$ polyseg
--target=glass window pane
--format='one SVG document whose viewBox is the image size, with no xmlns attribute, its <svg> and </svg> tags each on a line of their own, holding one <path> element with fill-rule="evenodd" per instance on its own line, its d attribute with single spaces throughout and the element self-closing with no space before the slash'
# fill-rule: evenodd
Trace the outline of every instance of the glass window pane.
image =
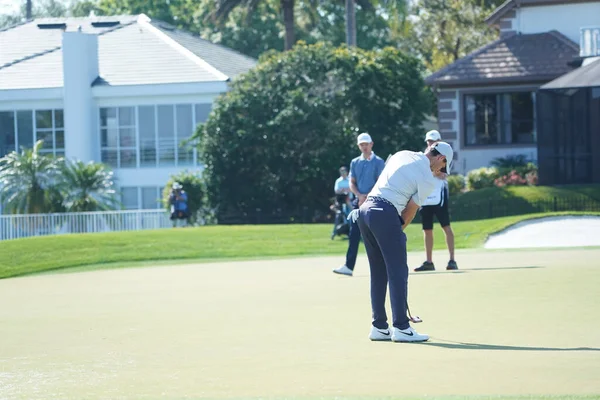
<svg viewBox="0 0 600 400">
<path fill-rule="evenodd" d="M 135 149 L 129 149 L 127 150 L 121 150 L 120 153 L 120 167 L 123 168 L 129 168 L 136 167 L 137 164 L 136 159 L 136 153 Z"/>
<path fill-rule="evenodd" d="M 17 111 L 18 137 L 18 147 L 31 148 L 33 147 L 33 128 L 32 111 Z"/>
<path fill-rule="evenodd" d="M 121 190 L 121 201 L 125 209 L 138 209 L 138 191 L 137 187 L 122 187 Z"/>
<path fill-rule="evenodd" d="M 55 116 L 55 127 L 58 128 L 64 128 L 64 121 L 63 110 L 61 109 L 56 109 L 58 110 L 54 110 Z"/>
<path fill-rule="evenodd" d="M 125 147 L 135 147 L 136 145 L 135 134 L 135 129 L 133 128 L 120 128 L 119 130 L 120 142 L 120 146 Z"/>
<path fill-rule="evenodd" d="M 157 209 L 162 207 L 159 195 L 158 188 L 154 187 L 142 187 L 142 209 Z"/>
<path fill-rule="evenodd" d="M 42 149 L 53 149 L 54 147 L 53 139 L 53 135 L 52 131 L 41 131 L 43 132 L 38 131 L 37 134 L 37 140 L 43 140 Z"/>
<path fill-rule="evenodd" d="M 15 150 L 14 118 L 14 111 L 2 111 L 0 114 L 0 158 L 7 154 Z"/>
<path fill-rule="evenodd" d="M 185 141 L 190 138 L 193 133 L 192 109 L 192 105 L 177 105 L 176 108 L 177 132 L 178 148 L 178 165 L 193 165 L 193 151 L 190 144 L 184 144 Z"/>
<path fill-rule="evenodd" d="M 110 128 L 108 129 L 101 129 L 101 146 L 104 147 L 112 147 L 116 148 L 118 145 L 118 130 L 115 128 Z"/>
<path fill-rule="evenodd" d="M 212 106 L 211 104 L 196 104 L 195 107 L 195 111 L 196 125 L 205 122 L 208 118 L 208 116 L 210 113 Z"/>
<path fill-rule="evenodd" d="M 178 141 L 192 136 L 193 132 L 192 110 L 191 105 L 177 105 L 176 108 L 177 132 L 177 137 Z"/>
<path fill-rule="evenodd" d="M 117 168 L 118 166 L 118 158 L 117 151 L 115 150 L 102 150 L 101 155 L 101 161 L 109 166 Z"/>
<path fill-rule="evenodd" d="M 119 110 L 119 125 L 122 126 L 130 126 L 134 125 L 134 107 L 120 107 Z"/>
<path fill-rule="evenodd" d="M 36 129 L 46 129 L 53 128 L 52 115 L 52 110 L 42 110 L 40 111 L 36 111 Z"/>
<path fill-rule="evenodd" d="M 155 145 L 144 147 L 143 143 L 141 143 L 140 156 L 140 166 L 148 166 L 155 167 L 156 163 L 157 153 Z"/>
<path fill-rule="evenodd" d="M 140 151 L 140 166 L 156 166 L 156 137 L 155 114 L 155 110 L 154 106 L 140 106 L 138 109 L 139 131 Z"/>
<path fill-rule="evenodd" d="M 64 140 L 64 130 L 60 129 L 61 130 L 56 130 L 55 135 L 55 146 L 57 150 L 60 149 L 64 149 L 65 145 Z"/>
<path fill-rule="evenodd" d="M 112 127 L 116 127 L 117 125 L 116 114 L 116 108 L 101 108 L 100 111 L 100 124 L 103 128 L 108 126 Z"/>
<path fill-rule="evenodd" d="M 157 107 L 158 111 L 158 151 L 159 165 L 175 165 L 175 146 L 174 123 L 173 106 L 161 106 L 163 105 Z"/>
</svg>

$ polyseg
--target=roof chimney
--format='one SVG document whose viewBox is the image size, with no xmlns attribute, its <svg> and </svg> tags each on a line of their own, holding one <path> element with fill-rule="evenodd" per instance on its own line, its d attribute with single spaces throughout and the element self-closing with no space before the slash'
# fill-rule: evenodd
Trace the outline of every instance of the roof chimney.
<svg viewBox="0 0 600 400">
<path fill-rule="evenodd" d="M 580 57 L 591 57 L 600 56 L 600 26 L 596 27 L 584 27 L 580 28 Z"/>
<path fill-rule="evenodd" d="M 92 82 L 99 76 L 98 51 L 98 35 L 82 33 L 78 30 L 71 32 L 64 32 L 62 42 L 64 94 L 65 126 L 65 157 L 74 158 L 86 162 L 93 160 L 94 148 L 92 139 L 94 130 L 93 105 L 91 88 Z"/>
</svg>

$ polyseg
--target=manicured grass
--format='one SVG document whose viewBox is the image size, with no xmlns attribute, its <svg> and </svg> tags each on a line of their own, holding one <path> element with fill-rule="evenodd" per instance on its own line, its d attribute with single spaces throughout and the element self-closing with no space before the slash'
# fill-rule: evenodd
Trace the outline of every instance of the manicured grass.
<svg viewBox="0 0 600 400">
<path fill-rule="evenodd" d="M 286 259 L 156 267 L 0 280 L 1 394 L 6 399 L 57 399 L 65 400 L 136 399 L 353 400 L 409 399 L 466 400 L 577 400 L 597 398 L 600 393 L 600 343 L 598 309 L 600 302 L 600 249 L 580 249 L 500 251 L 471 250 L 459 252 L 460 271 L 410 272 L 409 300 L 412 312 L 425 320 L 415 328 L 432 336 L 430 342 L 419 344 L 373 343 L 367 339 L 371 320 L 369 267 L 365 255 L 360 255 L 353 278 L 333 274 L 334 258 Z M 421 252 L 408 254 L 410 266 L 422 261 Z"/>
<path fill-rule="evenodd" d="M 196 228 L 176 229 L 49 236 L 5 241 L 0 247 L 0 278 L 4 278 L 60 269 L 85 266 L 93 269 L 99 266 L 114 263 L 122 264 L 147 261 L 176 260 L 212 261 L 222 259 L 240 259 L 339 254 L 342 258 L 347 248 L 347 241 L 339 238 L 329 240 L 332 225 L 316 224 L 308 225 L 288 225 L 209 226 Z M 557 214 L 526 215 L 453 223 L 456 249 L 480 247 L 490 233 L 496 232 L 522 220 Z M 407 230 L 409 251 L 423 250 L 421 225 L 414 223 Z M 443 249 L 445 245 L 440 227 L 436 226 L 435 249 Z"/>
<path fill-rule="evenodd" d="M 510 199 L 521 200 L 525 203 L 531 203 L 542 200 L 552 199 L 556 196 L 558 199 L 571 198 L 575 196 L 581 197 L 592 202 L 596 202 L 600 203 L 600 185 L 566 185 L 564 186 L 518 186 L 494 187 L 471 191 L 458 195 L 453 199 L 458 203 L 468 203 L 492 199 L 503 200 Z"/>
</svg>

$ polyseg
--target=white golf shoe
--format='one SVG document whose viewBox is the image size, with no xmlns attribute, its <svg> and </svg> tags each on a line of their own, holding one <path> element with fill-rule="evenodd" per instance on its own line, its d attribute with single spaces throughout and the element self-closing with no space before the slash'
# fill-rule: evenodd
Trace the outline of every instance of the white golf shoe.
<svg viewBox="0 0 600 400">
<path fill-rule="evenodd" d="M 373 326 L 372 325 L 371 331 L 369 335 L 369 339 L 373 341 L 387 341 L 391 340 L 391 331 L 388 327 L 388 329 L 380 329 Z"/>
<path fill-rule="evenodd" d="M 415 331 L 412 327 L 402 330 L 394 327 L 393 329 L 392 342 L 423 342 L 429 340 L 429 336 L 426 334 L 420 334 Z"/>
<path fill-rule="evenodd" d="M 354 275 L 353 274 L 353 270 L 349 269 L 346 265 L 342 265 L 342 266 L 338 268 L 333 270 L 334 273 L 350 276 Z"/>
</svg>

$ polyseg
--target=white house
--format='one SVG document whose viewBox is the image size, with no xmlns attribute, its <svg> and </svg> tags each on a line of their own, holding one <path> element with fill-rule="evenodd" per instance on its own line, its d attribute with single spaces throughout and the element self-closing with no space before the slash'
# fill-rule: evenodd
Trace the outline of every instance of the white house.
<svg viewBox="0 0 600 400">
<path fill-rule="evenodd" d="M 584 63 L 583 58 L 594 56 L 600 47 L 600 0 L 508 0 L 488 17 L 487 23 L 498 28 L 498 39 L 429 76 L 425 81 L 437 89 L 438 97 L 438 122 L 442 138 L 452 143 L 458 155 L 454 170 L 463 174 L 473 169 L 488 165 L 494 158 L 512 155 L 524 155 L 533 160 L 538 160 L 538 143 L 539 124 L 537 94 L 540 87 L 570 72 Z"/>
<path fill-rule="evenodd" d="M 136 16 L 36 19 L 0 31 L 0 157 L 22 146 L 29 147 L 37 140 L 44 139 L 44 152 L 87 161 L 105 162 L 114 169 L 124 206 L 129 209 L 159 207 L 160 192 L 171 174 L 185 169 L 195 170 L 200 168 L 195 149 L 180 145 L 194 133 L 197 124 L 206 120 L 216 96 L 228 90 L 228 81 L 252 68 L 256 64 L 255 60 L 141 14 Z"/>
</svg>

